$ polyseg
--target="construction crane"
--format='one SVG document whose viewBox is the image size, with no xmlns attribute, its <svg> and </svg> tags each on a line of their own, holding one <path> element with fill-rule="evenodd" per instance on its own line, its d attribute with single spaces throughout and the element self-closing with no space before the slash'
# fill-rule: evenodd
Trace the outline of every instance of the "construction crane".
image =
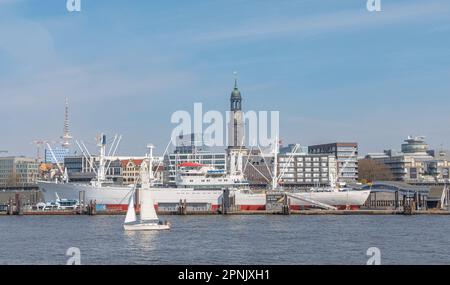
<svg viewBox="0 0 450 285">
<path fill-rule="evenodd" d="M 42 159 L 41 154 L 42 147 L 48 143 L 56 143 L 53 141 L 42 140 L 38 139 L 39 140 L 35 140 L 32 142 L 30 143 L 36 145 L 36 158 L 39 162 Z"/>
</svg>

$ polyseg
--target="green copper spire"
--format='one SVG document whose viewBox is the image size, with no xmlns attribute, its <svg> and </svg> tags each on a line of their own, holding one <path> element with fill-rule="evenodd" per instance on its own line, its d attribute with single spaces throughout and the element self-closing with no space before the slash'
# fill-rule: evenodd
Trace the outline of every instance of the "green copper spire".
<svg viewBox="0 0 450 285">
<path fill-rule="evenodd" d="M 241 110 L 241 103 L 242 99 L 241 94 L 237 86 L 237 72 L 233 72 L 234 76 L 235 74 L 235 79 L 234 88 L 231 94 L 230 102 L 231 104 L 231 111 L 236 111 Z"/>
</svg>

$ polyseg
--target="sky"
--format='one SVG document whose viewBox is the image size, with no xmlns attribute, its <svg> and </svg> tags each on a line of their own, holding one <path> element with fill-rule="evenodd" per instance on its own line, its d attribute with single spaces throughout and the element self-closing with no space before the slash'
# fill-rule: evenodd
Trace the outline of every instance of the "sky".
<svg viewBox="0 0 450 285">
<path fill-rule="evenodd" d="M 368 12 L 365 0 L 194 0 L 186 1 L 164 0 L 140 1 L 110 0 L 81 0 L 81 12 L 67 12 L 65 0 L 0 0 L 0 150 L 8 150 L 10 155 L 36 155 L 34 140 L 59 141 L 62 134 L 65 97 L 70 101 L 70 130 L 76 139 L 85 141 L 89 148 L 95 148 L 95 136 L 101 131 L 111 136 L 117 133 L 123 135 L 119 154 L 143 155 L 149 142 L 155 144 L 157 153 L 162 153 L 175 126 L 169 119 L 176 110 L 193 111 L 194 102 L 202 102 L 204 110 L 227 111 L 234 82 L 234 71 L 238 71 L 238 85 L 243 97 L 243 110 L 280 111 L 280 137 L 283 143 L 298 143 L 306 145 L 339 141 L 359 142 L 360 154 L 398 148 L 407 135 L 424 135 L 432 148 L 450 148 L 450 0 L 381 0 L 382 12 Z"/>
</svg>

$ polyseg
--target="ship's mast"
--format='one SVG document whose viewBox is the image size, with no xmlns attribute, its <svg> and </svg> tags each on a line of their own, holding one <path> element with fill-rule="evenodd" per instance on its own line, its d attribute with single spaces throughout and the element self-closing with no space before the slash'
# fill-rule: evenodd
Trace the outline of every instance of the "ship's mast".
<svg viewBox="0 0 450 285">
<path fill-rule="evenodd" d="M 329 179 L 330 187 L 332 190 L 333 191 L 337 191 L 339 190 L 337 186 L 335 174 L 330 171 L 329 172 Z"/>
<path fill-rule="evenodd" d="M 150 186 L 153 186 L 154 181 L 153 168 L 153 153 L 154 145 L 150 144 L 146 146 L 149 150 L 149 162 L 148 166 L 149 178 L 149 182 Z"/>
<path fill-rule="evenodd" d="M 273 165 L 272 184 L 272 190 L 276 190 L 274 189 L 278 188 L 278 161 L 279 145 L 278 134 L 275 139 L 275 142 L 273 152 L 274 161 Z"/>
<path fill-rule="evenodd" d="M 106 166 L 105 154 L 106 150 L 106 136 L 105 134 L 101 134 L 100 140 L 98 145 L 100 149 L 99 166 L 97 179 L 99 183 L 106 180 L 106 172 L 105 174 Z"/>
</svg>

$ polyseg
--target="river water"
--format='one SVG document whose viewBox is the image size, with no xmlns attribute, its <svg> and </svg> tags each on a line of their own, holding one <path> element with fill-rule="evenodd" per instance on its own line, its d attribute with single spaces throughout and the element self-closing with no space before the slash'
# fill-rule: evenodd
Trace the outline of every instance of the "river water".
<svg viewBox="0 0 450 285">
<path fill-rule="evenodd" d="M 367 264 L 367 248 L 376 247 L 380 250 L 382 264 L 450 264 L 450 216 L 309 216 L 243 215 L 239 216 L 169 216 L 161 217 L 173 223 L 171 231 L 151 232 L 125 232 L 122 228 L 124 216 L 0 216 L 0 264 L 65 264 L 69 258 L 66 254 L 68 248 L 79 247 L 81 264 L 280 264 Z"/>
</svg>

